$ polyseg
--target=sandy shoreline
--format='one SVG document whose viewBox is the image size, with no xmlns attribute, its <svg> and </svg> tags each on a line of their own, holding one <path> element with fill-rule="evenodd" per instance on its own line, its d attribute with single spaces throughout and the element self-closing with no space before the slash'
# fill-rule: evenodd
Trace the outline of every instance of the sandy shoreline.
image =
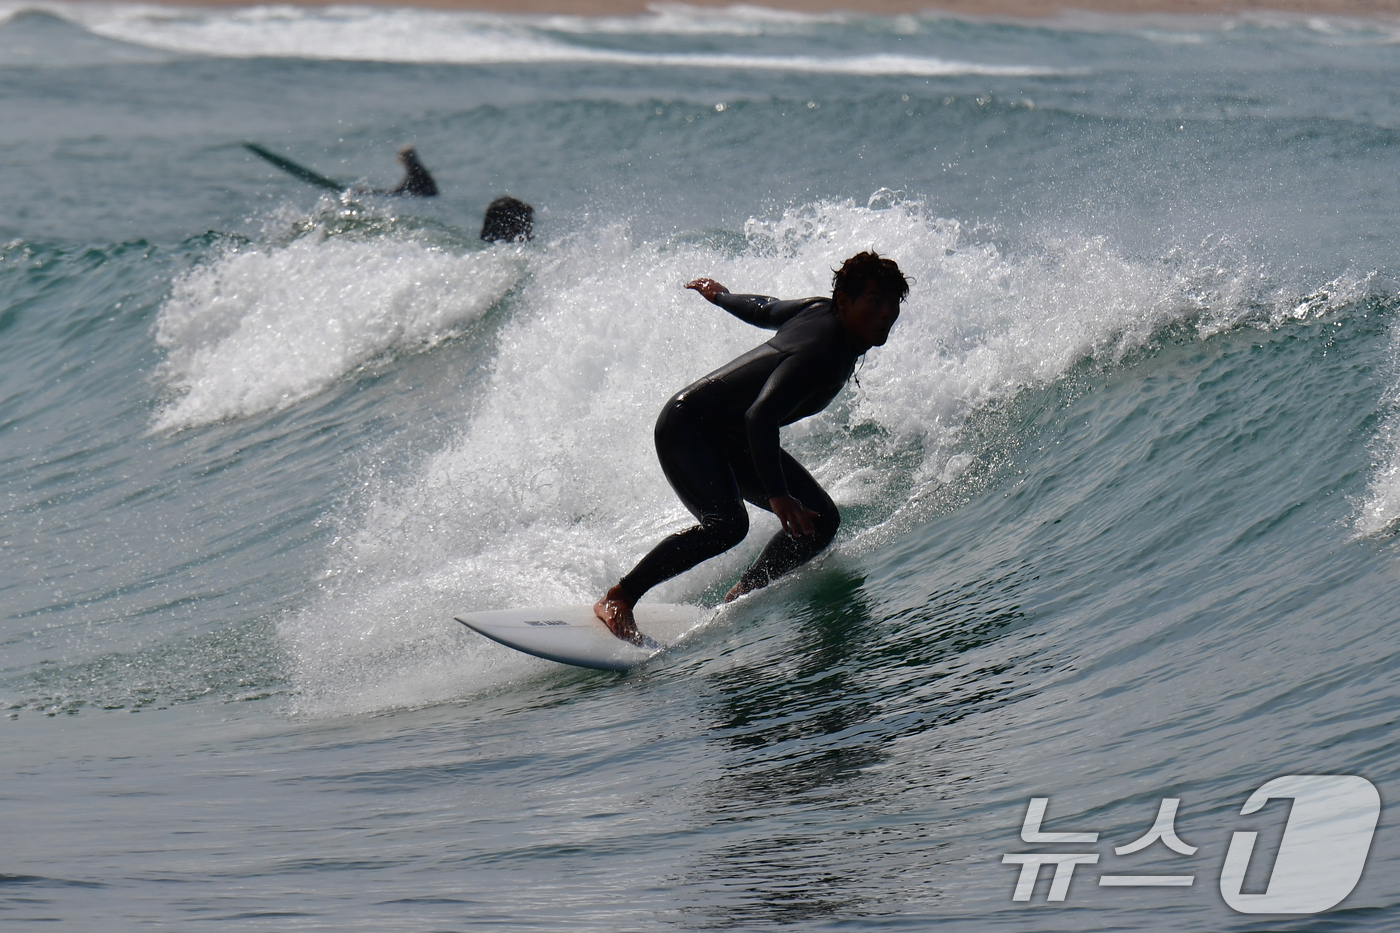
<svg viewBox="0 0 1400 933">
<path fill-rule="evenodd" d="M 745 5 L 812 13 L 847 11 L 878 15 L 891 15 L 932 11 L 972 17 L 1041 19 L 1076 12 L 1133 15 L 1157 14 L 1190 16 L 1272 12 L 1362 18 L 1388 18 L 1400 16 L 1400 0 L 760 0 Z M 567 14 L 593 16 L 643 14 L 656 5 L 656 0 L 299 0 L 296 5 L 315 6 L 338 4 L 409 6 L 440 9 L 528 14 Z M 178 6 L 261 6 L 276 0 L 156 0 Z M 686 5 L 719 8 L 735 5 L 733 0 L 685 0 Z"/>
</svg>

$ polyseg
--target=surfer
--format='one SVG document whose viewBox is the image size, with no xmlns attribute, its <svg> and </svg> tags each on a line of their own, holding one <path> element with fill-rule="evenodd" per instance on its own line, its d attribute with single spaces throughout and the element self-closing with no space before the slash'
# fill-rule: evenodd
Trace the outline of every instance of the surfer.
<svg viewBox="0 0 1400 933">
<path fill-rule="evenodd" d="M 405 177 L 398 186 L 392 189 L 375 189 L 361 186 L 349 187 L 344 183 L 324 176 L 283 156 L 277 154 L 256 143 L 244 142 L 243 147 L 291 175 L 318 187 L 335 192 L 351 191 L 358 194 L 387 195 L 421 197 L 433 197 L 439 194 L 435 181 L 417 156 L 416 149 L 411 145 L 405 145 L 399 149 L 397 159 L 405 170 Z"/>
<path fill-rule="evenodd" d="M 436 197 L 439 192 L 434 180 L 417 156 L 416 149 L 411 145 L 403 145 L 398 152 L 397 159 L 404 168 L 406 173 L 404 178 L 398 186 L 383 193 L 394 195 L 417 197 Z"/>
<path fill-rule="evenodd" d="M 594 612 L 618 638 L 641 644 L 632 609 L 649 588 L 739 544 L 750 527 L 744 500 L 777 515 L 783 526 L 725 596 L 726 603 L 769 582 L 811 559 L 831 542 L 841 521 L 837 508 L 815 479 L 779 445 L 779 428 L 825 410 L 852 374 L 857 361 L 870 347 L 884 345 L 910 285 L 894 261 L 867 250 L 847 259 L 833 276 L 833 296 L 790 300 L 734 294 L 713 279 L 699 278 L 684 285 L 749 324 L 778 331 L 770 340 L 680 391 L 663 408 L 654 430 L 658 456 L 669 483 L 700 524 L 662 540 L 594 606 Z"/>
<path fill-rule="evenodd" d="M 489 242 L 520 242 L 532 239 L 534 208 L 530 205 L 511 196 L 501 196 L 492 201 L 485 212 L 480 238 Z"/>
</svg>

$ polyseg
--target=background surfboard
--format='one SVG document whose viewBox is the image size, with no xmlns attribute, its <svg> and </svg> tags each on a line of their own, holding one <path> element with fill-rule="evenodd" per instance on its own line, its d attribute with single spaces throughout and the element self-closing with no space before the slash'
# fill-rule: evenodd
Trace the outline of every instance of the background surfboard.
<svg viewBox="0 0 1400 933">
<path fill-rule="evenodd" d="M 346 190 L 348 185 L 322 175 L 285 157 L 279 155 L 254 142 L 243 142 L 244 147 L 278 168 L 299 179 L 319 187 L 338 192 Z"/>
</svg>

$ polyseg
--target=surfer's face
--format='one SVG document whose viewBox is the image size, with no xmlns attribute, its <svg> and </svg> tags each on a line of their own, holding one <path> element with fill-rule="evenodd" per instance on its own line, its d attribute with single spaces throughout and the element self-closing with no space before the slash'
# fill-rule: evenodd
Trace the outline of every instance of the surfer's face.
<svg viewBox="0 0 1400 933">
<path fill-rule="evenodd" d="M 874 281 L 868 281 L 860 296 L 853 299 L 843 293 L 837 293 L 836 298 L 839 318 L 849 334 L 864 346 L 883 346 L 887 340 L 891 328 L 899 316 L 899 300 L 884 294 Z"/>
</svg>

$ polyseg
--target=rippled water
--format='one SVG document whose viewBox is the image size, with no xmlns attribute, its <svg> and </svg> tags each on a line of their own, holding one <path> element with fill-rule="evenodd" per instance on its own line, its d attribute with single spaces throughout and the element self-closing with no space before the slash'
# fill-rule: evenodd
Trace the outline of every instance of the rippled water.
<svg viewBox="0 0 1400 933">
<path fill-rule="evenodd" d="M 0 699 L 7 710 L 0 918 L 22 927 L 333 929 L 995 928 L 1049 930 L 1373 929 L 1394 925 L 1395 620 L 1400 474 L 1395 264 L 1395 26 L 1331 18 L 1067 18 L 1036 24 L 661 7 L 640 18 L 521 17 L 357 8 L 214 10 L 16 3 L 0 6 L 0 611 Z M 788 580 L 721 610 L 683 647 L 626 676 L 566 669 L 484 642 L 450 620 L 463 610 L 593 600 L 661 536 L 689 522 L 656 465 L 649 428 L 667 396 L 763 338 L 677 286 L 707 274 L 738 290 L 795 296 L 824 293 L 833 264 L 873 245 L 916 279 L 900 324 L 828 412 L 786 430 L 785 443 L 833 493 L 845 521 L 832 551 Z M 1385 804 L 1365 874 L 1347 900 L 1319 917 L 1250 917 L 1226 906 L 1219 884 L 1233 831 L 1259 831 L 1259 851 L 1278 851 L 1288 804 L 1240 814 L 1250 792 L 1282 774 L 1364 775 Z M 392 185 L 394 147 L 412 141 L 444 190 L 433 203 L 321 194 L 251 156 L 249 139 L 347 182 Z M 1098 842 L 1048 848 L 1097 853 L 1055 903 L 1047 867 L 1029 902 L 1012 901 L 1030 798 L 1049 798 L 1045 830 L 1099 832 Z M 774 525 L 758 514 L 751 542 L 657 589 L 654 598 L 714 606 Z M 476 235 L 485 204 L 506 192 L 537 206 L 535 242 L 485 247 Z M 1194 854 L 1113 852 L 1147 832 L 1164 797 L 1181 800 L 1174 828 Z M 1191 887 L 1105 888 L 1102 875 L 1193 875 Z M 1272 866 L 1256 856 L 1244 889 L 1261 894 Z"/>
</svg>

